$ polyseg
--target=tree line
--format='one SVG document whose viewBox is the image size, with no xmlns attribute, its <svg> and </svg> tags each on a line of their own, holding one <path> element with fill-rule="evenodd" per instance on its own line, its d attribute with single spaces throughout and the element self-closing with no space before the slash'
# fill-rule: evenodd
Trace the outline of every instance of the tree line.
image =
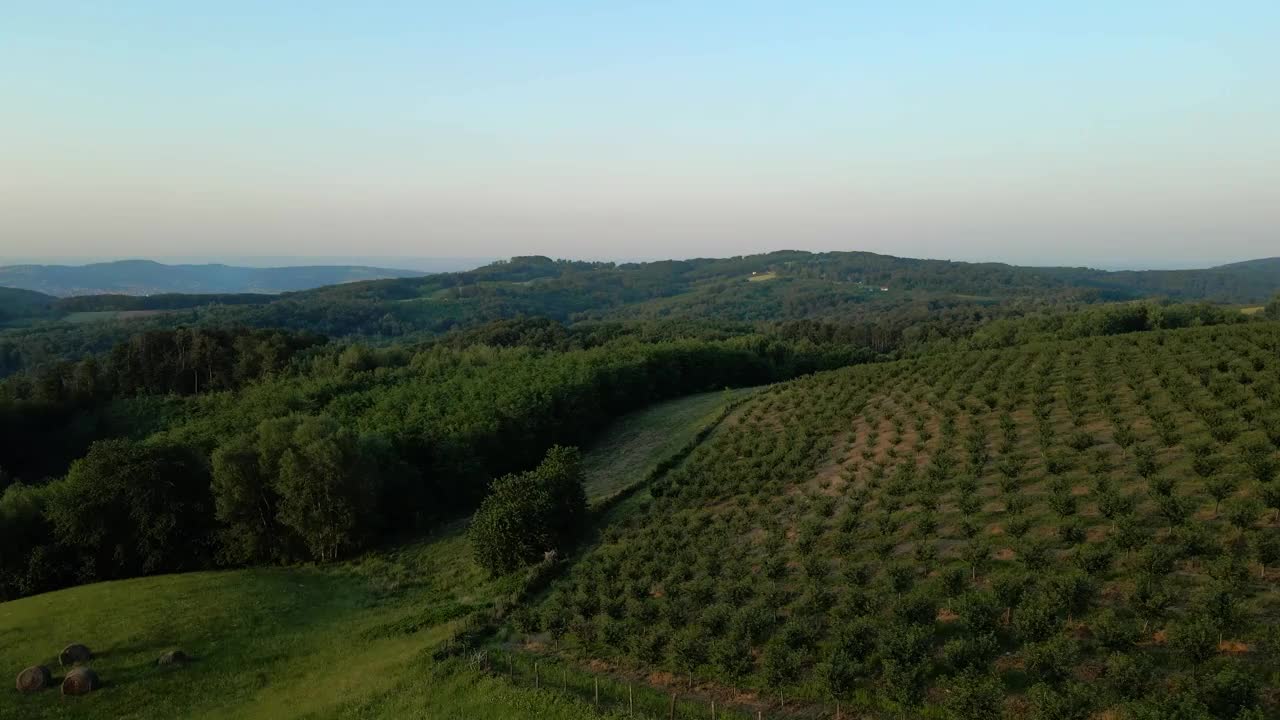
<svg viewBox="0 0 1280 720">
<path fill-rule="evenodd" d="M 271 372 L 285 357 L 271 352 L 282 339 L 248 330 L 242 337 L 261 341 L 213 345 L 231 352 L 193 352 L 192 335 L 132 340 L 101 362 L 123 374 L 110 385 L 117 392 L 92 408 L 99 417 L 126 418 L 111 438 L 99 439 L 63 475 L 45 483 L 27 473 L 9 478 L 0 503 L 4 552 L 0 594 L 9 597 L 95 580 L 230 564 L 332 559 L 470 511 L 485 497 L 491 479 L 537 466 L 549 446 L 581 443 L 615 416 L 666 398 L 729 386 L 758 385 L 873 358 L 865 349 L 754 335 L 721 340 L 643 341 L 626 336 L 583 350 L 545 350 L 533 347 L 313 347 L 295 338 L 288 372 Z M 74 451 L 59 445 L 57 422 L 46 433 L 29 433 L 30 447 L 5 446 L 4 466 L 33 454 Z M 36 403 L 29 399 L 8 404 L 14 422 Z M 162 372 L 138 358 L 156 350 Z M 202 361 L 219 358 L 211 376 Z M 201 392 L 189 372 L 200 371 Z"/>
</svg>

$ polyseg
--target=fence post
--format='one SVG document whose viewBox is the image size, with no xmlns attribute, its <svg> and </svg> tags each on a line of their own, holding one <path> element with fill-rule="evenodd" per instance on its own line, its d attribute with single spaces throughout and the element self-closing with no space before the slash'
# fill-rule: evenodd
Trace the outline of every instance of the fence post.
<svg viewBox="0 0 1280 720">
<path fill-rule="evenodd" d="M 633 713 L 633 706 L 632 685 L 628 682 L 628 717 L 631 717 Z"/>
<path fill-rule="evenodd" d="M 594 678 L 594 704 L 598 709 L 599 703 L 599 681 L 598 676 Z"/>
<path fill-rule="evenodd" d="M 535 661 L 534 673 L 535 677 L 535 688 L 540 687 L 539 674 L 539 665 L 537 661 Z"/>
<path fill-rule="evenodd" d="M 713 698 L 711 701 L 711 716 L 712 720 L 716 720 L 716 706 L 715 701 Z"/>
<path fill-rule="evenodd" d="M 674 720 L 675 714 L 676 693 L 672 693 L 669 709 L 669 720 Z"/>
</svg>

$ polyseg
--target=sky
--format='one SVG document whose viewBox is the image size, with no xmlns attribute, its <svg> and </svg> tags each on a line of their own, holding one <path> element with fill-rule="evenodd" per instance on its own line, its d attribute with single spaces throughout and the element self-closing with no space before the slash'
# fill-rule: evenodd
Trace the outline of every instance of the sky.
<svg viewBox="0 0 1280 720">
<path fill-rule="evenodd" d="M 903 256 L 1120 267 L 1191 266 L 1280 254 L 1280 5 L 1268 1 L 880 2 L 626 2 L 238 2 L 0 2 L 0 258 L 482 258 L 527 254 L 596 259 L 729 256 L 779 249 L 866 250 Z"/>
</svg>

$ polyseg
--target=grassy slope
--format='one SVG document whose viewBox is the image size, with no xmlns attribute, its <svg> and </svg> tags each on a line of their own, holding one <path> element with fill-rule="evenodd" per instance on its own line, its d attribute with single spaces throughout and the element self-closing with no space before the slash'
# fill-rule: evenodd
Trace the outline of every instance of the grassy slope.
<svg viewBox="0 0 1280 720">
<path fill-rule="evenodd" d="M 326 714 L 346 698 L 393 687 L 399 673 L 426 647 L 446 636 L 449 617 L 495 594 L 470 561 L 460 526 L 437 538 L 391 553 L 332 568 L 257 569 L 176 575 L 97 584 L 0 604 L 0 659 L 14 675 L 25 663 L 40 662 L 56 667 L 56 653 L 66 642 L 85 642 L 100 655 L 93 665 L 107 684 L 103 691 L 71 705 L 76 717 L 303 717 L 311 713 Z M 9 695 L 0 706 L 0 717 L 62 717 L 69 707 L 52 691 L 33 696 Z M 178 646 L 198 659 L 189 669 L 163 670 L 152 665 L 161 651 Z M 417 633 L 404 632 L 423 619 L 427 628 Z"/>
<path fill-rule="evenodd" d="M 62 320 L 72 324 L 79 324 L 109 320 L 125 320 L 157 316 L 174 312 L 170 310 L 106 310 L 104 311 L 84 311 L 70 313 Z"/>
<path fill-rule="evenodd" d="M 95 584 L 0 604 L 0 665 L 12 676 L 31 663 L 47 663 L 59 678 L 56 653 L 69 642 L 84 642 L 99 654 L 93 664 L 106 686 L 91 697 L 64 701 L 55 689 L 27 697 L 8 690 L 0 698 L 0 718 L 161 718 L 184 717 L 247 718 L 368 717 L 579 718 L 586 714 L 581 704 L 549 693 L 513 688 L 491 679 L 433 669 L 427 650 L 447 636 L 460 616 L 508 594 L 507 582 L 487 579 L 471 561 L 461 522 L 427 541 L 331 567 L 265 568 L 166 576 Z M 622 419 L 585 455 L 591 497 L 601 498 L 645 477 L 654 465 L 686 444 L 729 401 L 746 391 L 700 395 L 669 402 Z M 153 665 L 157 656 L 171 648 L 181 648 L 198 659 L 188 668 L 162 669 Z"/>
<path fill-rule="evenodd" d="M 609 431 L 584 457 L 588 496 L 591 502 L 609 496 L 641 480 L 658 461 L 679 451 L 700 428 L 713 421 L 725 404 L 755 391 L 751 388 L 699 394 L 667 402 L 629 415 L 616 422 Z"/>
</svg>

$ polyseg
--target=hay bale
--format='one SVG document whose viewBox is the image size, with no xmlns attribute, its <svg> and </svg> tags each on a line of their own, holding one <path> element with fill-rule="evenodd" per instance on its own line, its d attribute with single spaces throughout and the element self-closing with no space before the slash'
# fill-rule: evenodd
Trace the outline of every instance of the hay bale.
<svg viewBox="0 0 1280 720">
<path fill-rule="evenodd" d="M 63 668 L 75 665 L 88 663 L 92 659 L 93 655 L 89 648 L 82 644 L 74 643 L 65 647 L 59 656 L 59 662 Z"/>
<path fill-rule="evenodd" d="M 20 692 L 27 693 L 40 691 L 52 684 L 52 673 L 47 667 L 39 665 L 26 668 L 18 674 L 16 681 L 16 689 Z"/>
<path fill-rule="evenodd" d="M 64 678 L 61 691 L 64 696 L 76 696 L 90 693 L 100 687 L 100 680 L 94 671 L 88 667 L 80 666 L 69 671 Z"/>
<path fill-rule="evenodd" d="M 180 649 L 175 649 L 163 653 L 157 660 L 157 665 L 163 666 L 170 665 L 185 665 L 190 659 L 186 653 Z"/>
</svg>

